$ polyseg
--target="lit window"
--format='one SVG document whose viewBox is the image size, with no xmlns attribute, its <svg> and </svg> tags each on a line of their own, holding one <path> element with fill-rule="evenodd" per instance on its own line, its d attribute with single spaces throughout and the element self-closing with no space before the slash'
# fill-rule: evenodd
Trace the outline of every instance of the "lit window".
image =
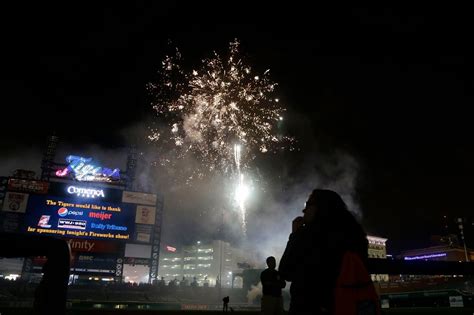
<svg viewBox="0 0 474 315">
<path fill-rule="evenodd" d="M 199 249 L 198 252 L 207 253 L 213 253 L 213 249 L 212 248 L 208 248 L 206 249 Z"/>
<path fill-rule="evenodd" d="M 209 268 L 210 268 L 211 264 L 198 264 L 198 267 Z"/>
<path fill-rule="evenodd" d="M 203 257 L 198 257 L 198 260 L 212 260 L 213 258 L 213 256 L 201 256 Z"/>
</svg>

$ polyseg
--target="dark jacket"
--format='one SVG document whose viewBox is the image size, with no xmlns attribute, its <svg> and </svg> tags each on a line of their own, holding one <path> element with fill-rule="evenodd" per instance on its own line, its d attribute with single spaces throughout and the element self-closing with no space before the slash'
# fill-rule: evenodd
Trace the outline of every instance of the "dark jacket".
<svg viewBox="0 0 474 315">
<path fill-rule="evenodd" d="M 291 298 L 290 313 L 307 312 L 317 313 L 320 308 L 331 309 L 333 301 L 333 293 L 337 277 L 338 277 L 343 255 L 346 251 L 353 251 L 359 254 L 363 261 L 366 262 L 368 253 L 368 244 L 365 232 L 349 212 L 337 221 L 333 222 L 320 222 L 307 226 L 302 227 L 290 235 L 285 251 L 280 261 L 279 270 L 282 279 L 292 282 L 290 288 Z"/>
<path fill-rule="evenodd" d="M 262 285 L 262 294 L 275 297 L 282 297 L 282 290 L 286 285 L 285 281 L 281 279 L 278 270 L 268 268 L 261 272 L 260 278 Z"/>
</svg>

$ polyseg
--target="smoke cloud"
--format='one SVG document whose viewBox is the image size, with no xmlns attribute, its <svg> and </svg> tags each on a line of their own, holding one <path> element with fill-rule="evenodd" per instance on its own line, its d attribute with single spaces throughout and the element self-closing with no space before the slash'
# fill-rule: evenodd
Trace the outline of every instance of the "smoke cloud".
<svg viewBox="0 0 474 315">
<path fill-rule="evenodd" d="M 355 191 L 359 166 L 356 160 L 346 153 L 336 152 L 332 155 L 327 155 L 323 157 L 320 155 L 307 157 L 311 162 L 302 167 L 298 167 L 297 171 L 288 167 L 280 166 L 284 170 L 279 179 L 274 180 L 266 192 L 260 194 L 258 203 L 254 207 L 249 219 L 253 227 L 245 245 L 248 250 L 256 252 L 262 267 L 267 256 L 275 256 L 279 261 L 286 245 L 291 229 L 291 223 L 294 218 L 301 215 L 306 201 L 313 189 L 318 188 L 332 189 L 341 195 L 351 211 L 360 219 L 362 215 L 356 199 Z"/>
<path fill-rule="evenodd" d="M 251 284 L 251 289 L 249 290 L 247 294 L 247 298 L 248 304 L 253 304 L 256 299 L 260 296 L 262 296 L 262 285 L 260 281 L 257 285 L 258 286 L 252 285 Z"/>
<path fill-rule="evenodd" d="M 37 174 L 39 174 L 41 170 L 41 153 L 39 148 L 22 146 L 17 146 L 14 152 L 0 156 L 0 176 L 11 176 L 14 170 L 19 169 L 25 169 L 34 171 Z"/>
<path fill-rule="evenodd" d="M 191 185 L 181 177 L 182 170 L 197 167 L 200 162 L 190 157 L 179 161 L 174 168 L 165 168 L 158 164 L 160 149 L 146 142 L 149 131 L 144 123 L 122 130 L 123 146 L 116 149 L 104 148 L 94 144 L 71 144 L 59 143 L 56 161 L 62 162 L 68 154 L 74 154 L 92 157 L 107 167 L 125 169 L 129 144 L 137 145 L 137 166 L 134 189 L 138 190 L 158 193 L 164 197 L 164 209 L 162 239 L 163 244 L 176 246 L 215 239 L 229 240 L 234 246 L 243 248 L 249 255 L 248 261 L 256 267 L 264 268 L 266 256 L 275 256 L 279 262 L 290 233 L 292 220 L 301 214 L 305 201 L 314 188 L 323 188 L 332 189 L 339 192 L 350 208 L 360 219 L 361 211 L 355 195 L 359 165 L 354 157 L 344 151 L 335 151 L 330 154 L 321 154 L 316 151 L 306 154 L 298 160 L 291 156 L 261 155 L 255 162 L 255 166 L 246 176 L 251 182 L 252 186 L 247 204 L 247 236 L 243 235 L 233 199 L 234 182 L 224 174 L 217 173 L 212 176 L 195 180 Z M 40 148 L 19 148 L 15 154 L 3 156 L 0 170 L 2 175 L 10 175 L 12 170 L 19 168 L 30 169 L 40 173 L 41 153 Z"/>
</svg>

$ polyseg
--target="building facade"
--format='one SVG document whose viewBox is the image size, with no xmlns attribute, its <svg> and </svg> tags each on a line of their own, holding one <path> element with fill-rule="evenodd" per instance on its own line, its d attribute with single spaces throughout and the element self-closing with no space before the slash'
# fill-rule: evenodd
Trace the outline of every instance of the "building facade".
<svg viewBox="0 0 474 315">
<path fill-rule="evenodd" d="M 174 281 L 179 282 L 183 281 L 186 285 L 196 281 L 198 286 L 214 286 L 222 284 L 222 287 L 242 287 L 242 279 L 238 274 L 242 273 L 241 265 L 249 260 L 245 252 L 239 249 L 232 247 L 230 243 L 219 240 L 216 240 L 209 243 L 196 242 L 196 244 L 189 246 L 185 246 L 179 250 L 172 247 L 166 246 L 162 249 L 159 265 L 158 276 L 166 282 Z"/>
<path fill-rule="evenodd" d="M 191 284 L 195 279 L 198 286 L 215 286 L 221 283 L 223 287 L 241 288 L 243 284 L 242 272 L 246 269 L 250 269 L 256 264 L 248 262 L 254 261 L 252 253 L 233 247 L 227 242 L 216 240 L 208 243 L 197 242 L 193 245 L 180 248 L 165 246 L 161 249 L 161 255 L 159 263 L 158 277 L 168 283 L 172 281 L 186 285 Z M 387 255 L 386 248 L 386 243 L 387 239 L 374 236 L 367 236 L 368 242 L 368 254 L 369 258 L 373 258 L 386 259 Z M 373 281 L 388 281 L 388 275 L 372 275 Z"/>
<path fill-rule="evenodd" d="M 371 236 L 369 235 L 367 236 L 368 244 L 368 257 L 370 258 L 385 259 L 387 258 L 387 254 L 386 245 L 387 240 L 388 239 L 375 236 Z M 388 281 L 389 279 L 389 275 L 387 274 L 374 274 L 372 275 L 371 276 L 373 281 Z"/>
</svg>

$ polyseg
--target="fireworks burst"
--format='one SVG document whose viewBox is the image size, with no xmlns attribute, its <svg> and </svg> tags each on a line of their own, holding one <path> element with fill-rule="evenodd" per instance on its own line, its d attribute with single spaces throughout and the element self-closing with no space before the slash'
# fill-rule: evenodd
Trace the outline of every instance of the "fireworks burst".
<svg viewBox="0 0 474 315">
<path fill-rule="evenodd" d="M 186 72 L 182 66 L 182 57 L 178 50 L 171 56 L 167 56 L 162 63 L 159 82 L 149 84 L 148 89 L 154 98 L 153 107 L 156 111 L 161 122 L 166 124 L 152 130 L 149 139 L 158 143 L 161 151 L 160 162 L 163 166 L 172 166 L 180 160 L 190 157 L 199 161 L 198 167 L 194 165 L 189 169 L 180 169 L 187 182 L 217 173 L 229 175 L 237 184 L 234 196 L 240 210 L 243 225 L 245 229 L 245 201 L 250 189 L 244 184 L 244 172 L 248 171 L 251 163 L 258 153 L 274 153 L 283 149 L 292 149 L 292 138 L 282 135 L 278 131 L 278 123 L 282 120 L 285 110 L 274 95 L 277 84 L 270 79 L 268 70 L 258 74 L 244 61 L 239 52 L 239 41 L 230 42 L 228 53 L 225 58 L 216 53 L 210 58 L 202 60 L 200 67 Z"/>
<path fill-rule="evenodd" d="M 239 41 L 230 42 L 228 58 L 224 59 L 215 52 L 212 58 L 203 60 L 200 68 L 187 72 L 183 70 L 181 54 L 177 50 L 174 56 L 167 56 L 163 62 L 160 74 L 161 82 L 149 84 L 149 89 L 155 98 L 153 105 L 159 116 L 168 122 L 167 127 L 153 129 L 149 138 L 160 143 L 165 149 L 160 162 L 164 165 L 170 164 L 189 155 L 200 160 L 200 167 L 196 168 L 192 176 L 202 177 L 210 172 L 227 172 L 235 167 L 233 147 L 235 143 L 241 143 L 246 149 L 242 152 L 241 169 L 247 169 L 257 152 L 268 153 L 291 146 L 292 139 L 278 134 L 277 126 L 285 111 L 278 99 L 273 96 L 276 84 L 269 79 L 269 69 L 262 74 L 255 74 L 251 67 L 244 62 L 239 53 Z"/>
</svg>

